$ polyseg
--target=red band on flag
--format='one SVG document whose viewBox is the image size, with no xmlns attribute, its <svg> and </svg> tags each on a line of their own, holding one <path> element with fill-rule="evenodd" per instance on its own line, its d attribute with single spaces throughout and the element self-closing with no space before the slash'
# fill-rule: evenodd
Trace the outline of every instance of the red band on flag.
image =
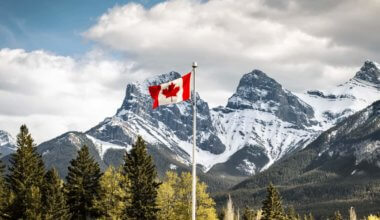
<svg viewBox="0 0 380 220">
<path fill-rule="evenodd" d="M 150 86 L 149 89 L 150 94 L 153 99 L 153 109 L 157 108 L 159 105 L 159 101 L 158 99 L 161 88 L 161 86 L 160 85 L 156 85 L 154 86 Z"/>
<path fill-rule="evenodd" d="M 186 75 L 182 76 L 183 84 L 183 95 L 182 93 L 183 101 L 184 101 L 190 98 L 190 88 L 191 76 L 191 72 L 187 73 Z"/>
</svg>

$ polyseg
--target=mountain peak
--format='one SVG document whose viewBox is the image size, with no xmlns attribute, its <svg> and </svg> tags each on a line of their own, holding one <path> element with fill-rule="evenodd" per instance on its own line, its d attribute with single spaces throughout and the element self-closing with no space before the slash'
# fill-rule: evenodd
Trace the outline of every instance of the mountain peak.
<svg viewBox="0 0 380 220">
<path fill-rule="evenodd" d="M 260 70 L 253 70 L 251 73 L 244 74 L 240 81 L 236 91 L 229 99 L 227 104 L 227 108 L 240 110 L 251 109 L 272 113 L 284 121 L 285 121 L 300 125 L 309 125 L 310 123 L 309 119 L 314 116 L 313 110 L 310 106 L 303 102 L 290 92 L 284 89 L 281 84 L 280 84 Z"/>
<path fill-rule="evenodd" d="M 0 131 L 0 145 L 4 145 L 2 143 L 4 142 L 5 145 L 5 142 L 9 143 L 13 143 L 15 142 L 14 140 L 8 132 L 1 130 Z"/>
<path fill-rule="evenodd" d="M 181 76 L 178 72 L 172 71 L 171 72 L 158 75 L 152 77 L 145 80 L 143 84 L 147 86 L 156 85 L 168 82 L 176 79 L 181 77 Z"/>
<path fill-rule="evenodd" d="M 368 60 L 366 60 L 360 70 L 360 71 L 357 72 L 354 78 L 376 84 L 380 84 L 380 71 L 378 66 L 375 62 Z"/>
<path fill-rule="evenodd" d="M 13 138 L 9 133 L 2 130 L 0 130 L 0 156 L 2 157 L 12 153 L 17 149 L 15 140 Z"/>
<path fill-rule="evenodd" d="M 127 84 L 125 96 L 124 100 L 121 107 L 117 111 L 117 116 L 124 110 L 131 110 L 135 112 L 140 112 L 141 108 L 145 109 L 151 106 L 151 101 L 148 89 L 148 87 L 153 85 L 157 85 L 168 82 L 181 77 L 181 75 L 177 72 L 171 71 L 171 72 L 150 77 L 142 82 L 135 82 Z M 144 102 L 146 104 L 139 105 Z"/>
<path fill-rule="evenodd" d="M 251 72 L 243 75 L 238 85 L 236 92 L 228 101 L 227 107 L 236 108 L 246 107 L 251 108 L 250 105 L 255 102 L 260 101 L 264 102 L 268 101 L 267 98 L 271 100 L 271 94 L 276 93 L 282 91 L 282 86 L 273 79 L 268 76 L 263 72 L 256 69 Z"/>
</svg>

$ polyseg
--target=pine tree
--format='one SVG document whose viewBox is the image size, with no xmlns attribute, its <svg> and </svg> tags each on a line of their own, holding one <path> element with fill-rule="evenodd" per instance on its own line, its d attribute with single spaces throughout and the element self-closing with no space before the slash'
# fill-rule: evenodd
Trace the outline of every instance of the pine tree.
<svg viewBox="0 0 380 220">
<path fill-rule="evenodd" d="M 158 192 L 157 203 L 159 208 L 158 217 L 159 220 L 168 220 L 187 219 L 191 219 L 191 205 L 192 175 L 186 172 L 182 173 L 180 177 L 175 173 L 173 172 L 167 172 L 166 175 L 165 180 L 160 187 Z M 217 219 L 216 215 L 215 204 L 211 197 L 206 193 L 207 185 L 203 183 L 200 183 L 197 179 L 197 220 L 213 220 Z"/>
<path fill-rule="evenodd" d="M 266 200 L 263 201 L 263 206 L 262 211 L 263 209 L 263 215 L 262 220 L 274 220 L 274 219 L 278 220 L 282 220 L 286 219 L 285 213 L 281 203 L 281 199 L 279 194 L 275 187 L 270 183 L 270 184 L 267 189 L 267 195 Z"/>
<path fill-rule="evenodd" d="M 66 177 L 67 182 L 65 188 L 66 186 L 66 191 L 67 201 L 72 219 L 86 219 L 89 217 L 93 217 L 97 215 L 97 210 L 95 210 L 93 206 L 93 202 L 99 198 L 99 194 L 100 186 L 99 180 L 101 176 L 101 172 L 98 163 L 90 156 L 88 147 L 85 144 L 78 152 L 78 154 L 76 158 L 70 161 L 70 165 L 68 168 L 69 171 Z"/>
<path fill-rule="evenodd" d="M 5 218 L 5 210 L 6 206 L 7 190 L 5 184 L 3 175 L 4 173 L 5 166 L 3 165 L 1 160 L 0 161 L 0 219 Z M 0 157 L 1 159 L 1 154 L 0 153 Z"/>
<path fill-rule="evenodd" d="M 156 172 L 152 157 L 147 153 L 146 145 L 142 137 L 138 136 L 136 143 L 132 147 L 129 153 L 127 151 L 124 158 L 125 163 L 123 167 L 124 173 L 130 181 L 131 185 L 129 192 L 131 195 L 131 203 L 125 210 L 125 214 L 128 219 L 145 220 L 154 220 L 158 218 L 156 214 L 158 210 L 156 202 L 157 195 L 157 191 L 160 184 L 157 181 L 157 172 Z"/>
<path fill-rule="evenodd" d="M 24 219 L 28 216 L 39 216 L 39 213 L 31 213 L 35 211 L 40 212 L 35 207 L 40 205 L 41 201 L 39 201 L 41 193 L 40 187 L 42 186 L 44 174 L 44 165 L 41 156 L 36 152 L 36 148 L 30 133 L 25 125 L 21 125 L 20 132 L 17 137 L 17 143 L 18 147 L 17 152 L 11 155 L 9 173 L 6 178 L 6 183 L 10 191 L 10 200 L 7 214 L 13 219 Z"/>
<path fill-rule="evenodd" d="M 36 220 L 41 220 L 42 218 L 42 201 L 41 203 L 42 197 L 41 192 L 39 187 L 33 186 L 32 187 L 28 189 L 26 195 L 26 200 L 25 198 L 26 204 L 25 219 Z"/>
<path fill-rule="evenodd" d="M 125 209 L 130 203 L 129 199 L 130 197 L 127 191 L 130 186 L 129 180 L 126 177 L 122 172 L 122 169 L 115 169 L 114 167 L 110 166 L 104 173 L 100 180 L 100 198 L 94 202 L 94 207 L 99 211 L 100 215 L 100 219 L 111 219 L 115 220 L 119 219 L 123 219 L 123 213 Z"/>
<path fill-rule="evenodd" d="M 287 213 L 287 220 L 300 220 L 300 216 L 297 214 L 293 206 L 290 206 Z"/>
<path fill-rule="evenodd" d="M 256 218 L 256 214 L 254 210 L 247 207 L 245 207 L 242 218 L 244 219 L 242 220 L 255 220 Z"/>
<path fill-rule="evenodd" d="M 70 218 L 69 209 L 66 203 L 65 193 L 64 195 L 63 181 L 59 177 L 57 170 L 53 168 L 53 169 L 49 170 L 45 175 L 44 181 L 44 185 L 42 189 L 43 214 L 43 219 L 48 220 L 65 220 Z"/>
<path fill-rule="evenodd" d="M 340 212 L 338 211 L 336 211 L 333 216 L 332 219 L 333 220 L 343 220 L 343 218 Z"/>
</svg>

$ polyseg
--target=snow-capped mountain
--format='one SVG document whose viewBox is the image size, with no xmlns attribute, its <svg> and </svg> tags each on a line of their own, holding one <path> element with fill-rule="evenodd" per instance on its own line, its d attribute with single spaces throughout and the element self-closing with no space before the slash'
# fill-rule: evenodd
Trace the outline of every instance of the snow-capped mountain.
<svg viewBox="0 0 380 220">
<path fill-rule="evenodd" d="M 222 177 L 233 176 L 249 176 L 265 170 L 275 162 L 286 155 L 303 148 L 321 133 L 349 115 L 369 105 L 374 101 L 380 99 L 379 67 L 375 63 L 367 61 L 353 79 L 328 91 L 309 91 L 304 94 L 293 94 L 263 72 L 258 70 L 243 75 L 235 92 L 229 99 L 225 107 L 210 109 L 207 103 L 198 96 L 197 135 L 197 160 L 200 170 L 211 175 Z M 118 165 L 122 162 L 123 153 L 130 148 L 138 134 L 146 140 L 150 154 L 154 157 L 156 165 L 161 174 L 170 169 L 188 169 L 191 161 L 192 139 L 192 110 L 190 102 L 183 102 L 175 105 L 161 106 L 153 111 L 151 98 L 148 92 L 148 86 L 160 84 L 177 78 L 181 75 L 173 71 L 142 82 L 131 83 L 127 85 L 125 97 L 121 106 L 114 116 L 107 118 L 86 132 L 69 132 L 38 146 L 38 150 L 42 155 L 48 167 L 57 165 L 61 175 L 65 176 L 67 165 L 74 156 L 78 148 L 85 144 L 89 146 L 94 157 L 103 168 L 111 164 Z"/>
<path fill-rule="evenodd" d="M 12 153 L 16 151 L 17 150 L 16 145 L 16 143 L 12 136 L 8 133 L 2 130 L 0 130 L 0 158 Z"/>
<path fill-rule="evenodd" d="M 319 123 L 314 120 L 314 113 L 313 108 L 285 89 L 281 85 L 261 71 L 255 70 L 244 75 L 240 81 L 236 91 L 228 101 L 226 107 L 219 107 L 212 110 L 213 123 L 218 132 L 218 135 L 227 148 L 230 155 L 237 154 L 226 161 L 226 164 L 219 164 L 212 169 L 212 172 L 234 175 L 249 175 L 254 174 L 268 167 L 274 162 L 290 151 L 302 147 L 312 139 L 316 132 L 308 127 L 314 126 Z"/>
<path fill-rule="evenodd" d="M 108 118 L 87 132 L 87 135 L 94 140 L 110 143 L 120 146 L 131 146 L 137 135 L 141 135 L 149 144 L 157 147 L 166 148 L 173 153 L 173 158 L 185 164 L 189 164 L 191 160 L 190 156 L 192 147 L 191 143 L 192 133 L 192 108 L 190 102 L 184 102 L 179 104 L 167 106 L 162 106 L 157 109 L 153 110 L 151 97 L 148 93 L 148 86 L 160 84 L 180 77 L 180 73 L 172 72 L 143 82 L 144 83 L 132 83 L 127 85 L 126 96 L 121 107 L 118 110 L 115 116 Z M 197 107 L 198 111 L 197 118 L 197 127 L 198 137 L 197 141 L 199 162 L 206 170 L 213 165 L 213 155 L 217 155 L 225 151 L 225 146 L 216 134 L 216 130 L 212 125 L 212 121 L 208 104 L 198 96 Z"/>
<path fill-rule="evenodd" d="M 316 119 L 320 124 L 314 129 L 326 130 L 337 122 L 358 111 L 368 106 L 374 102 L 380 99 L 380 65 L 371 61 L 366 61 L 364 64 L 354 77 L 347 82 L 340 85 L 334 88 L 326 90 L 310 90 L 305 93 L 304 94 L 295 94 L 314 108 Z"/>
<path fill-rule="evenodd" d="M 228 160 L 213 167 L 210 171 L 221 174 L 240 175 L 254 174 L 267 168 L 275 161 L 294 150 L 303 148 L 321 133 L 347 117 L 380 99 L 380 76 L 379 65 L 367 60 L 354 77 L 347 82 L 330 90 L 322 91 L 314 90 L 301 94 L 294 94 L 284 89 L 281 85 L 261 71 L 255 70 L 243 76 L 237 88 L 236 92 L 228 101 L 226 107 L 218 107 L 211 111 L 213 122 L 219 137 L 226 146 L 227 151 L 222 154 L 229 154 Z"/>
</svg>

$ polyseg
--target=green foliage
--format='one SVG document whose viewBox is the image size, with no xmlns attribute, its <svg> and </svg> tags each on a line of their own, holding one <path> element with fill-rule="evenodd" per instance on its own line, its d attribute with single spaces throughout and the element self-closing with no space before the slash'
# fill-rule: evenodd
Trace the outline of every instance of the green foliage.
<svg viewBox="0 0 380 220">
<path fill-rule="evenodd" d="M 248 208 L 250 207 L 245 207 L 242 218 L 244 219 L 242 220 L 256 220 L 256 214 L 255 210 Z"/>
<path fill-rule="evenodd" d="M 286 218 L 283 207 L 282 208 L 281 200 L 280 196 L 276 188 L 271 184 L 270 184 L 267 189 L 267 195 L 266 200 L 263 201 L 263 206 L 262 211 L 263 209 L 263 215 L 262 220 L 275 220 L 273 219 L 280 220 L 285 220 Z"/>
<path fill-rule="evenodd" d="M 43 215 L 44 220 L 63 220 L 71 218 L 69 214 L 69 209 L 66 203 L 66 199 L 63 186 L 63 181 L 59 177 L 58 173 L 56 169 L 50 169 L 45 175 L 45 180 L 44 185 L 42 189 L 43 194 L 42 192 L 43 210 L 44 210 Z"/>
<path fill-rule="evenodd" d="M 187 219 L 191 219 L 192 203 L 192 175 L 187 172 L 182 173 L 180 177 L 175 172 L 167 172 L 166 176 L 164 181 L 159 188 L 158 192 L 157 203 L 160 210 L 157 214 L 159 220 L 168 220 Z M 197 180 L 197 189 L 196 193 L 197 199 L 197 220 L 212 220 L 217 219 L 216 215 L 215 204 L 211 197 L 210 197 L 206 191 L 207 187 L 206 183 L 202 183 Z"/>
<path fill-rule="evenodd" d="M 287 220 L 299 220 L 301 219 L 299 215 L 296 212 L 293 206 L 290 206 L 288 209 L 288 211 L 286 217 Z"/>
<path fill-rule="evenodd" d="M 42 218 L 42 203 L 41 201 L 42 197 L 41 192 L 39 187 L 35 186 L 32 186 L 27 190 L 25 199 L 26 207 L 25 215 L 25 219 L 36 220 L 41 220 Z"/>
<path fill-rule="evenodd" d="M 20 132 L 17 137 L 17 142 L 18 148 L 16 153 L 12 154 L 10 161 L 11 165 L 9 169 L 9 174 L 6 178 L 6 183 L 10 191 L 10 198 L 8 202 L 10 203 L 7 208 L 9 216 L 14 219 L 24 219 L 28 216 L 33 216 L 37 218 L 40 214 L 40 202 L 41 192 L 40 188 L 43 184 L 44 170 L 44 165 L 41 156 L 36 152 L 36 148 L 33 142 L 33 140 L 26 126 L 22 125 L 20 129 Z"/>
<path fill-rule="evenodd" d="M 100 180 L 100 198 L 94 202 L 94 207 L 99 211 L 100 215 L 100 219 L 123 219 L 123 213 L 126 208 L 130 203 L 130 196 L 127 192 L 128 188 L 130 187 L 130 183 L 126 176 L 123 174 L 121 169 L 115 169 L 114 167 L 110 166 L 104 173 Z"/>
<path fill-rule="evenodd" d="M 5 184 L 3 175 L 4 173 L 5 166 L 2 163 L 0 159 L 0 219 L 5 216 L 5 210 L 7 205 L 6 203 L 7 193 L 8 195 L 7 190 Z M 0 153 L 0 157 L 1 159 L 1 155 Z"/>
<path fill-rule="evenodd" d="M 84 145 L 78 152 L 78 154 L 76 158 L 70 161 L 70 165 L 68 168 L 68 174 L 66 178 L 67 182 L 65 187 L 66 189 L 67 200 L 72 217 L 72 219 L 85 219 L 90 216 L 96 216 L 98 212 L 94 209 L 93 202 L 99 198 L 99 194 L 100 186 L 99 180 L 101 176 L 101 172 L 99 166 L 95 160 L 90 156 L 88 147 Z"/>
<path fill-rule="evenodd" d="M 145 142 L 139 135 L 136 142 L 132 147 L 129 153 L 127 151 L 124 158 L 125 163 L 123 167 L 124 173 L 130 181 L 131 185 L 130 189 L 128 190 L 131 195 L 131 203 L 125 210 L 125 214 L 128 219 L 139 220 L 153 220 L 157 219 L 156 214 L 158 210 L 156 202 L 157 195 L 157 191 L 160 184 L 157 180 L 157 172 L 156 172 L 152 157 L 148 155 Z"/>
<path fill-rule="evenodd" d="M 368 220 L 380 220 L 380 216 L 370 215 L 369 217 L 368 215 Z"/>
</svg>

